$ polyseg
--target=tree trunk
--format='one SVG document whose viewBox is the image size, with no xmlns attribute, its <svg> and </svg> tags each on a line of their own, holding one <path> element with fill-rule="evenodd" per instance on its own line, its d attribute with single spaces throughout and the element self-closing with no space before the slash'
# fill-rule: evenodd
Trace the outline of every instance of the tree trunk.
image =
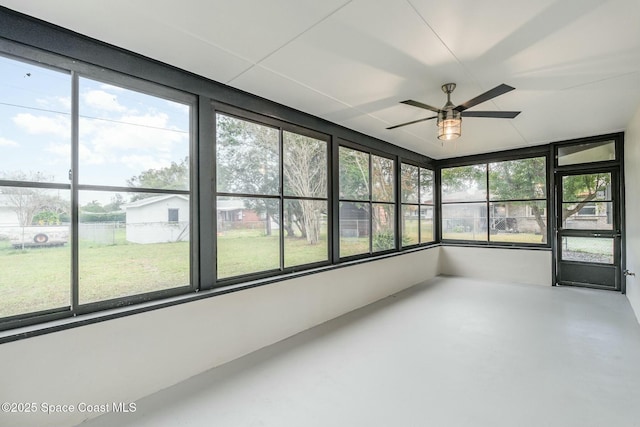
<svg viewBox="0 0 640 427">
<path fill-rule="evenodd" d="M 540 232 L 542 236 L 542 242 L 540 243 L 547 243 L 547 227 L 543 218 L 542 219 L 542 214 L 539 208 L 535 205 L 531 206 L 531 207 L 535 217 L 536 222 L 540 230 Z"/>
</svg>

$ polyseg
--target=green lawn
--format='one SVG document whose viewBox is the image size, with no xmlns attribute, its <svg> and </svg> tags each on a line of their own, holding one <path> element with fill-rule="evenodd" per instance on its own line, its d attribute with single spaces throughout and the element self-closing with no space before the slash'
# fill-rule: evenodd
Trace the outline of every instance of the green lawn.
<svg viewBox="0 0 640 427">
<path fill-rule="evenodd" d="M 139 245 L 135 244 L 100 245 L 81 243 L 79 252 L 80 302 L 85 303 L 159 290 L 189 284 L 189 246 L 187 242 Z M 67 306 L 70 299 L 70 274 L 71 254 L 69 246 L 20 250 L 15 250 L 6 242 L 0 242 L 0 317 Z"/>
<path fill-rule="evenodd" d="M 116 231 L 113 246 L 84 241 L 79 242 L 79 295 L 81 304 L 127 296 L 187 285 L 190 280 L 189 242 L 145 244 L 133 244 L 126 241 L 124 228 Z M 70 298 L 70 278 L 71 252 L 69 246 L 16 250 L 6 240 L 0 242 L 0 317 L 69 306 Z M 265 236 L 263 231 L 249 230 L 233 230 L 218 236 L 218 271 L 221 278 L 280 268 L 279 238 L 277 229 L 272 236 Z M 328 260 L 326 234 L 317 245 L 310 245 L 302 238 L 285 238 L 285 267 Z"/>
<path fill-rule="evenodd" d="M 232 230 L 220 234 L 217 241 L 218 249 L 217 265 L 219 278 L 226 278 L 261 271 L 276 269 L 280 267 L 279 248 L 279 237 L 278 230 L 274 230 L 271 236 L 266 236 L 263 230 Z M 324 261 L 328 260 L 328 251 L 326 235 L 321 235 L 321 241 L 314 245 L 309 245 L 305 239 L 296 237 L 284 239 L 284 265 L 288 267 Z"/>
<path fill-rule="evenodd" d="M 103 245 L 81 240 L 79 249 L 80 303 L 87 303 L 187 285 L 190 279 L 189 242 L 145 244 L 134 244 L 126 242 L 124 229 L 118 229 L 115 235 L 113 245 Z M 70 298 L 70 275 L 71 253 L 69 246 L 16 250 L 6 241 L 0 241 L 0 317 L 68 306 Z M 233 230 L 222 233 L 217 239 L 218 251 L 217 265 L 219 278 L 225 278 L 280 268 L 279 234 L 276 229 L 271 236 L 265 236 L 263 230 Z M 327 239 L 325 234 L 317 245 L 309 245 L 304 238 L 285 238 L 284 262 L 286 267 L 326 261 L 328 256 Z M 340 240 L 340 257 L 369 252 L 369 238 L 344 238 Z M 541 235 L 521 233 L 492 235 L 501 241 L 541 243 Z M 472 240 L 472 233 L 449 233 L 443 237 Z M 417 230 L 411 230 L 407 228 L 407 232 L 415 235 Z M 431 228 L 425 224 L 425 231 L 430 232 Z"/>
</svg>

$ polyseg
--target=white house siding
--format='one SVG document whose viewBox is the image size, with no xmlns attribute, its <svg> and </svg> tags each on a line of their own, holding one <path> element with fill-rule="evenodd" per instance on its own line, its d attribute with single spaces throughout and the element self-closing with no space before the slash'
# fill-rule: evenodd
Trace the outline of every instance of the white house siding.
<svg viewBox="0 0 640 427">
<path fill-rule="evenodd" d="M 189 241 L 189 201 L 187 197 L 179 195 L 171 195 L 169 196 L 161 196 L 144 199 L 124 206 L 126 210 L 126 238 L 129 242 L 142 244 Z M 169 221 L 169 209 L 178 209 L 178 221 Z"/>
</svg>

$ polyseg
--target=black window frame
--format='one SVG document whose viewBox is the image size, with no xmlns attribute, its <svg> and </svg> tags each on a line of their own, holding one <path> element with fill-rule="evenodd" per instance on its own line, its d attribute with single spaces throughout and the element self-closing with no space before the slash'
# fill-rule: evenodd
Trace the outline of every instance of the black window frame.
<svg viewBox="0 0 640 427">
<path fill-rule="evenodd" d="M 552 194 L 553 182 L 553 169 L 551 160 L 552 144 L 547 144 L 521 149 L 508 150 L 500 152 L 485 153 L 477 155 L 446 159 L 439 161 L 437 165 L 437 176 L 438 182 L 437 191 L 439 199 L 438 205 L 439 217 L 439 229 L 438 240 L 441 244 L 448 245 L 492 247 L 540 249 L 552 249 L 553 243 L 551 238 L 552 220 L 548 215 L 551 211 L 553 200 Z M 497 199 L 493 201 L 490 197 L 489 164 L 509 161 L 529 159 L 532 158 L 545 158 L 545 199 L 535 199 L 540 201 L 544 200 L 547 214 L 546 227 L 546 237 L 542 243 L 508 242 L 492 241 L 490 237 L 489 216 L 492 203 L 524 201 L 519 199 Z M 485 240 L 467 240 L 445 239 L 442 235 L 442 207 L 447 204 L 485 204 L 487 227 Z M 444 202 L 442 196 L 442 170 L 451 167 L 473 166 L 476 165 L 485 165 L 486 190 L 484 199 L 480 201 L 456 202 Z"/>
<path fill-rule="evenodd" d="M 175 194 L 188 196 L 190 205 L 190 224 L 197 224 L 198 218 L 196 210 L 197 186 L 194 173 L 197 162 L 197 141 L 196 134 L 197 100 L 196 96 L 185 91 L 89 63 L 10 41 L 0 37 L 0 55 L 8 59 L 70 74 L 69 94 L 71 101 L 71 135 L 70 140 L 71 152 L 68 183 L 36 183 L 17 181 L 0 180 L 0 186 L 36 187 L 46 189 L 58 189 L 70 192 L 70 209 L 71 215 L 69 244 L 71 253 L 69 272 L 70 300 L 68 306 L 19 314 L 0 318 L 0 331 L 121 307 L 182 295 L 196 290 L 199 279 L 197 266 L 199 262 L 197 249 L 198 244 L 197 225 L 190 227 L 189 262 L 189 284 L 159 290 L 142 292 L 131 295 L 81 303 L 79 296 L 80 292 L 79 262 L 79 199 L 81 191 L 97 191 L 127 193 Z M 131 90 L 161 99 L 173 101 L 189 107 L 189 165 L 190 171 L 189 190 L 179 190 L 92 184 L 85 184 L 80 181 L 79 170 L 80 165 L 79 154 L 80 135 L 78 130 L 80 114 L 79 85 L 83 78 Z"/>
<path fill-rule="evenodd" d="M 209 289 L 256 280 L 264 279 L 291 273 L 328 266 L 332 263 L 333 256 L 332 252 L 333 242 L 332 228 L 331 183 L 332 176 L 331 171 L 331 136 L 315 130 L 310 129 L 265 115 L 211 100 L 211 111 L 213 123 L 212 144 L 214 148 L 213 167 L 215 168 L 217 161 L 215 154 L 216 140 L 216 123 L 218 114 L 272 128 L 278 130 L 278 173 L 279 177 L 278 194 L 254 194 L 223 192 L 218 191 L 215 173 L 213 179 L 214 205 L 217 210 L 217 197 L 239 197 L 272 199 L 278 203 L 279 218 L 283 219 L 284 201 L 299 200 L 306 200 L 325 201 L 327 205 L 327 256 L 326 260 L 285 267 L 285 253 L 284 232 L 279 232 L 279 268 L 219 278 L 217 270 L 217 261 L 214 265 L 214 274 L 215 280 L 212 285 L 203 284 L 203 288 Z M 284 191 L 284 158 L 283 154 L 284 146 L 284 132 L 289 132 L 326 142 L 327 158 L 327 193 L 326 198 L 312 197 L 303 197 L 286 195 Z M 218 232 L 218 224 L 215 220 L 213 226 L 214 253 L 217 260 L 218 248 L 217 240 Z"/>
<path fill-rule="evenodd" d="M 348 140 L 343 139 L 339 139 L 336 149 L 336 165 L 334 169 L 336 184 L 336 188 L 334 197 L 338 206 L 337 220 L 335 221 L 337 225 L 336 243 L 337 251 L 336 256 L 340 262 L 345 262 L 378 256 L 401 251 L 399 227 L 399 172 L 399 161 L 398 157 L 388 153 L 370 148 Z M 369 208 L 369 222 L 368 227 L 369 251 L 351 255 L 341 256 L 339 247 L 340 239 L 340 219 L 339 207 L 341 203 L 357 203 L 368 204 Z M 339 187 L 339 150 L 341 147 L 367 154 L 368 156 L 369 177 L 368 186 L 368 195 L 367 199 L 357 199 L 340 196 Z M 373 240 L 373 205 L 378 204 L 392 206 L 394 214 L 394 247 L 390 249 L 375 251 Z M 372 156 L 376 156 L 393 161 L 394 172 L 393 177 L 394 181 L 392 185 L 394 193 L 393 202 L 387 202 L 374 200 L 373 195 L 373 188 L 372 171 L 373 167 Z"/>
<path fill-rule="evenodd" d="M 400 249 L 409 249 L 432 244 L 437 243 L 437 229 L 436 225 L 437 221 L 436 188 L 436 173 L 434 169 L 405 159 L 400 159 L 399 181 L 400 197 L 398 197 L 399 211 L 401 216 L 403 206 L 412 206 L 417 208 L 418 216 L 418 243 L 405 245 L 402 244 L 402 218 L 400 218 L 398 224 L 400 236 Z M 402 201 L 402 165 L 406 165 L 418 168 L 418 180 L 417 185 L 418 199 L 415 203 Z M 432 240 L 423 241 L 422 234 L 422 207 L 430 207 L 432 210 Z M 424 203 L 422 199 L 421 187 L 423 170 L 427 170 L 431 173 L 432 193 L 431 203 Z"/>
</svg>

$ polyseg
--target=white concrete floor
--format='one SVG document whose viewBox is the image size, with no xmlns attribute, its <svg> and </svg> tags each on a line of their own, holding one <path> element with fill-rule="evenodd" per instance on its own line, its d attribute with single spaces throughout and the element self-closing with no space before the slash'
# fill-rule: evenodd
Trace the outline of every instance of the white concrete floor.
<svg viewBox="0 0 640 427">
<path fill-rule="evenodd" d="M 138 401 L 136 413 L 106 415 L 82 425 L 86 427 L 119 426 L 313 427 L 342 426 L 356 427 L 425 426 L 563 426 L 640 426 L 640 328 L 626 298 L 618 293 L 575 288 L 557 288 L 487 282 L 441 277 L 325 324 Z"/>
</svg>

